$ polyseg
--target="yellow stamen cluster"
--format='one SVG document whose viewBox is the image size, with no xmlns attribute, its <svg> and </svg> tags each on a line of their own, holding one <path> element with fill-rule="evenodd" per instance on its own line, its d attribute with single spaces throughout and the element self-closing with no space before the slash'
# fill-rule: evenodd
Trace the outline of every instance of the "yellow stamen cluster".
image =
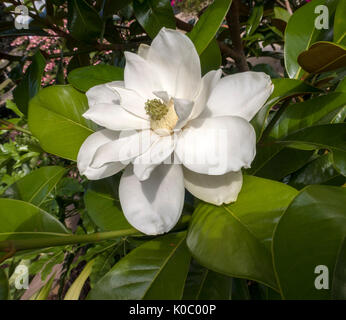
<svg viewBox="0 0 346 320">
<path fill-rule="evenodd" d="M 145 104 L 145 108 L 146 112 L 150 117 L 150 119 L 155 121 L 160 120 L 168 113 L 168 107 L 159 99 L 153 99 L 151 100 L 147 100 L 147 102 Z"/>
<path fill-rule="evenodd" d="M 170 99 L 168 103 L 164 104 L 161 100 L 157 99 L 148 100 L 145 104 L 145 109 L 150 118 L 151 128 L 153 130 L 160 135 L 164 135 L 171 134 L 176 125 L 178 121 L 178 117 L 175 111 L 173 99 Z"/>
</svg>

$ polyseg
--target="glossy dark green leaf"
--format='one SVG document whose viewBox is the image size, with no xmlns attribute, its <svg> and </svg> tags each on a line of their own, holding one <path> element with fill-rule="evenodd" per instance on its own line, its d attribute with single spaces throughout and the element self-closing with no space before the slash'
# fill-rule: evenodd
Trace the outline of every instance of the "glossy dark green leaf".
<svg viewBox="0 0 346 320">
<path fill-rule="evenodd" d="M 333 156 L 334 164 L 336 168 L 342 175 L 346 177 L 346 149 L 345 146 L 343 150 L 333 148 L 331 149 L 333 152 Z M 345 139 L 345 136 L 344 137 Z"/>
<path fill-rule="evenodd" d="M 151 38 L 155 37 L 162 27 L 165 27 L 174 29 L 176 28 L 174 14 L 169 0 L 134 0 L 133 5 L 134 13 L 138 21 L 143 28 L 148 34 Z"/>
<path fill-rule="evenodd" d="M 7 189 L 5 194 L 6 196 L 32 203 L 37 206 L 40 207 L 44 201 L 50 193 L 56 186 L 67 170 L 65 168 L 57 166 L 50 166 L 46 167 L 43 167 L 33 171 L 16 182 Z"/>
<path fill-rule="evenodd" d="M 290 97 L 302 95 L 308 93 L 316 93 L 320 91 L 320 90 L 301 81 L 292 79 L 279 78 L 277 79 L 271 79 L 274 86 L 273 92 L 267 101 L 265 105 L 256 115 L 251 121 L 251 123 L 254 127 L 256 132 L 257 140 L 258 141 L 262 135 L 263 132 L 269 121 L 268 120 L 269 113 L 273 106 L 279 102 L 283 99 Z"/>
<path fill-rule="evenodd" d="M 231 5 L 232 0 L 219 0 L 213 2 L 205 11 L 200 18 L 192 30 L 192 31 L 187 34 L 193 42 L 199 55 L 207 48 L 209 44 L 215 36 L 229 9 Z"/>
<path fill-rule="evenodd" d="M 307 49 L 315 42 L 319 39 L 319 37 L 324 30 L 321 30 L 315 27 L 315 21 L 318 16 L 315 12 L 315 8 L 320 5 L 326 5 L 330 16 L 334 13 L 337 1 L 329 0 L 315 0 L 306 4 L 297 10 L 296 10 L 289 20 L 285 32 L 285 41 L 284 54 L 286 70 L 290 78 L 299 79 L 304 73 L 297 60 L 300 53 Z"/>
<path fill-rule="evenodd" d="M 263 15 L 263 6 L 261 5 L 257 5 L 253 7 L 251 14 L 247 22 L 246 33 L 246 35 L 251 35 L 255 32 L 259 25 L 262 19 Z"/>
<path fill-rule="evenodd" d="M 99 228 L 104 231 L 127 229 L 131 227 L 127 221 L 121 209 L 120 202 L 118 196 L 118 183 L 117 179 L 114 175 L 113 177 L 91 182 L 87 191 L 85 194 L 84 199 L 88 215 Z"/>
<path fill-rule="evenodd" d="M 346 238 L 345 238 L 342 245 L 340 247 L 333 276 L 332 297 L 332 299 L 345 300 L 346 300 Z"/>
<path fill-rule="evenodd" d="M 340 124 L 335 124 L 319 125 L 306 128 L 290 135 L 282 139 L 279 143 L 287 144 L 293 147 L 300 149 L 307 150 L 324 148 L 333 151 L 333 150 L 338 151 L 342 153 L 346 151 L 346 123 L 338 123 Z"/>
<path fill-rule="evenodd" d="M 102 30 L 102 21 L 100 17 L 96 11 L 89 3 L 84 0 L 68 0 L 68 28 L 72 37 L 79 40 L 87 42 L 91 41 L 100 35 Z"/>
<path fill-rule="evenodd" d="M 346 2 L 344 1 L 339 1 L 337 6 L 336 9 L 334 20 L 334 42 L 339 44 L 346 45 L 346 22 L 345 18 L 346 6 Z"/>
<path fill-rule="evenodd" d="M 219 69 L 221 64 L 222 60 L 220 49 L 216 40 L 212 40 L 207 47 L 200 56 L 201 67 L 202 75 L 204 75 L 210 71 Z"/>
<path fill-rule="evenodd" d="M 193 260 L 191 264 L 189 272 L 186 279 L 184 291 L 183 300 L 229 300 L 231 296 L 232 286 L 232 278 L 210 270 L 201 266 Z"/>
<path fill-rule="evenodd" d="M 13 97 L 16 104 L 22 113 L 27 115 L 28 111 L 28 106 L 29 102 L 38 92 L 41 86 L 41 80 L 46 63 L 44 58 L 40 51 L 37 51 L 35 55 L 32 57 L 32 61 L 30 65 L 26 71 L 24 77 L 18 86 L 14 89 L 13 93 Z"/>
<path fill-rule="evenodd" d="M 257 149 L 257 153 L 251 167 L 247 172 L 253 174 L 272 179 L 281 179 L 286 175 L 295 171 L 302 167 L 310 158 L 308 152 L 297 152 L 293 150 L 284 150 L 284 146 L 276 139 L 285 140 L 287 135 L 307 129 L 311 126 L 321 124 L 333 122 L 336 115 L 339 111 L 345 105 L 345 93 L 332 93 L 327 95 L 315 98 L 299 103 L 288 106 L 270 132 L 269 137 L 266 141 L 260 143 Z M 316 149 L 316 146 L 312 147 L 310 146 L 309 150 Z M 345 158 L 341 154 L 341 159 Z M 271 168 L 277 168 L 272 171 Z"/>
<path fill-rule="evenodd" d="M 38 138 L 43 149 L 46 151 L 67 159 L 76 160 L 79 149 L 84 141 L 96 128 L 91 122 L 83 118 L 82 115 L 88 108 L 88 104 L 86 96 L 75 89 L 72 86 L 67 85 L 63 86 L 56 86 L 48 87 L 40 91 L 30 103 L 28 119 L 29 127 L 32 133 Z"/>
<path fill-rule="evenodd" d="M 248 172 L 257 176 L 262 177 L 268 179 L 276 180 L 280 180 L 299 169 L 303 167 L 311 158 L 313 154 L 313 151 L 301 150 L 290 148 L 285 148 L 280 145 L 274 145 L 269 147 L 259 148 L 258 151 L 257 156 Z"/>
<path fill-rule="evenodd" d="M 334 180 L 340 181 L 340 185 L 342 185 L 345 178 L 339 177 L 342 179 L 336 179 L 340 175 L 338 171 L 334 168 L 332 154 L 328 153 L 321 156 L 313 160 L 308 163 L 302 168 L 293 174 L 290 180 L 289 184 L 297 189 L 301 189 L 306 186 L 314 184 L 328 184 Z"/>
<path fill-rule="evenodd" d="M 326 299 L 330 298 L 331 292 L 331 281 L 340 247 L 346 234 L 346 213 L 345 209 L 346 189 L 337 187 L 313 185 L 303 189 L 290 205 L 281 218 L 276 228 L 273 240 L 273 259 L 281 293 L 284 298 L 289 299 Z M 315 269 L 319 266 L 326 266 L 329 271 L 327 276 L 328 288 L 322 289 L 316 288 L 315 283 L 320 283 L 321 271 Z"/>
<path fill-rule="evenodd" d="M 1 222 L 0 229 L 0 242 L 9 239 L 22 239 L 26 237 L 33 238 L 37 238 L 52 235 L 66 235 L 67 229 L 55 218 L 35 205 L 19 200 L 1 198 L 0 201 L 0 218 Z"/>
<path fill-rule="evenodd" d="M 339 83 L 336 89 L 335 90 L 335 91 L 340 92 L 345 92 L 346 94 L 346 77 L 342 79 Z"/>
<path fill-rule="evenodd" d="M 297 193 L 295 189 L 281 183 L 251 176 L 244 176 L 243 186 L 236 202 L 228 205 L 216 206 L 205 203 L 200 203 L 193 215 L 189 228 L 187 243 L 190 250 L 198 262 L 209 269 L 229 276 L 250 279 L 266 284 L 271 287 L 276 288 L 276 283 L 272 265 L 270 249 L 273 230 L 280 216 Z"/>
<path fill-rule="evenodd" d="M 298 62 L 301 67 L 307 72 L 316 74 L 324 72 L 332 71 L 346 66 L 346 48 L 341 45 L 338 45 L 331 42 L 322 41 L 313 44 L 308 50 L 302 52 L 298 57 Z"/>
<path fill-rule="evenodd" d="M 105 19 L 108 17 L 110 17 L 117 13 L 117 11 L 118 11 L 127 5 L 132 1 L 130 0 L 115 0 L 117 1 L 111 0 L 105 0 L 103 12 L 102 16 L 104 20 Z"/>
<path fill-rule="evenodd" d="M 73 85 L 77 89 L 81 91 L 85 92 L 92 87 L 101 84 L 109 82 L 118 80 L 122 81 L 124 76 L 124 69 L 104 64 L 99 64 L 99 65 L 77 68 L 72 71 L 68 74 L 68 79 L 69 83 Z"/>
<path fill-rule="evenodd" d="M 269 134 L 270 137 L 277 139 L 287 136 L 289 134 L 313 125 L 318 123 L 321 124 L 330 122 L 323 119 L 329 114 L 345 105 L 346 99 L 346 94 L 342 93 L 331 93 L 326 95 L 310 99 L 300 103 L 289 105 L 283 113 Z"/>
<path fill-rule="evenodd" d="M 186 231 L 181 233 L 169 234 L 144 243 L 132 251 L 117 263 L 95 286 L 88 295 L 88 299 L 109 299 L 113 300 L 132 299 L 182 299 L 184 284 L 190 262 L 190 255 L 187 249 L 185 241 L 186 237 Z"/>
</svg>

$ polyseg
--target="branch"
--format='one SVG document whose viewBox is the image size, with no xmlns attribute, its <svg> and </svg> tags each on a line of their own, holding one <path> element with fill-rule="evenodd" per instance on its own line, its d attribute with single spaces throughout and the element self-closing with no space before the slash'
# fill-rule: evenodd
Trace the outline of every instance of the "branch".
<svg viewBox="0 0 346 320">
<path fill-rule="evenodd" d="M 58 246 L 62 246 L 66 245 L 88 243 L 93 243 L 102 241 L 115 239 L 120 237 L 133 236 L 139 236 L 144 235 L 137 230 L 133 228 L 118 230 L 114 231 L 102 232 L 90 234 L 77 235 L 69 234 L 60 234 L 59 236 L 55 234 L 51 236 L 53 237 L 43 238 L 15 239 L 0 241 L 0 252 L 10 252 L 29 249 L 34 249 Z M 177 231 L 182 229 L 186 227 L 189 223 L 191 216 L 189 215 L 184 215 L 172 231 Z M 31 232 L 17 233 L 25 235 L 23 234 L 29 235 L 34 233 Z"/>
<path fill-rule="evenodd" d="M 290 0 L 285 0 L 285 5 L 287 10 L 290 14 L 291 16 L 293 14 L 289 1 Z"/>
<path fill-rule="evenodd" d="M 179 29 L 189 32 L 193 29 L 193 25 L 190 24 L 185 22 L 185 21 L 178 19 L 180 18 L 175 17 L 176 25 Z"/>
<path fill-rule="evenodd" d="M 2 52 L 0 52 L 0 59 L 5 59 L 11 61 L 21 61 L 23 58 L 23 56 L 20 56 L 12 55 Z"/>
<path fill-rule="evenodd" d="M 0 127 L 1 130 L 14 130 L 19 131 L 26 134 L 31 135 L 32 135 L 31 132 L 10 122 L 2 119 L 0 119 L 0 123 L 5 125 L 8 127 Z"/>
<path fill-rule="evenodd" d="M 244 52 L 241 38 L 240 33 L 239 12 L 240 0 L 233 0 L 229 11 L 226 16 L 226 20 L 230 31 L 233 49 L 236 53 L 234 57 L 236 65 L 241 72 L 249 70 Z"/>
</svg>

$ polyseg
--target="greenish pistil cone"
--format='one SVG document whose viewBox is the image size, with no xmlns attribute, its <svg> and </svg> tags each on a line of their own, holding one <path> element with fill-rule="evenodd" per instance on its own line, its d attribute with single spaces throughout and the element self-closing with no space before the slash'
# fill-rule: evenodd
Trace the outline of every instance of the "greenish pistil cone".
<svg viewBox="0 0 346 320">
<path fill-rule="evenodd" d="M 153 99 L 151 100 L 147 100 L 147 102 L 145 104 L 145 108 L 146 112 L 150 117 L 153 121 L 160 120 L 168 113 L 168 108 L 161 100 L 157 99 Z"/>
</svg>

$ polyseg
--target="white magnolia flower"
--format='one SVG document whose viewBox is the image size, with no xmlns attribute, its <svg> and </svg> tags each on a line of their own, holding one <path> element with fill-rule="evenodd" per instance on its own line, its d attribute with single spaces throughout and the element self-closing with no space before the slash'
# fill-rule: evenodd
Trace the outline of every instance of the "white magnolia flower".
<svg viewBox="0 0 346 320">
<path fill-rule="evenodd" d="M 246 72 L 227 76 L 221 79 L 221 70 L 208 72 L 202 79 L 199 57 L 191 40 L 183 34 L 177 31 L 163 28 L 153 41 L 151 46 L 141 45 L 138 54 L 125 52 L 126 64 L 123 82 L 118 81 L 92 87 L 87 93 L 89 109 L 83 116 L 105 128 L 89 136 L 83 144 L 78 155 L 78 167 L 81 173 L 92 180 L 104 178 L 115 174 L 125 168 L 120 181 L 119 194 L 122 209 L 129 222 L 141 232 L 152 235 L 167 232 L 177 223 L 182 212 L 184 201 L 184 188 L 201 200 L 218 205 L 235 201 L 242 186 L 242 167 L 249 167 L 255 156 L 256 133 L 249 122 L 263 105 L 271 93 L 273 88 L 270 77 L 261 72 Z M 179 164 L 170 162 L 172 155 L 179 160 Z"/>
</svg>

